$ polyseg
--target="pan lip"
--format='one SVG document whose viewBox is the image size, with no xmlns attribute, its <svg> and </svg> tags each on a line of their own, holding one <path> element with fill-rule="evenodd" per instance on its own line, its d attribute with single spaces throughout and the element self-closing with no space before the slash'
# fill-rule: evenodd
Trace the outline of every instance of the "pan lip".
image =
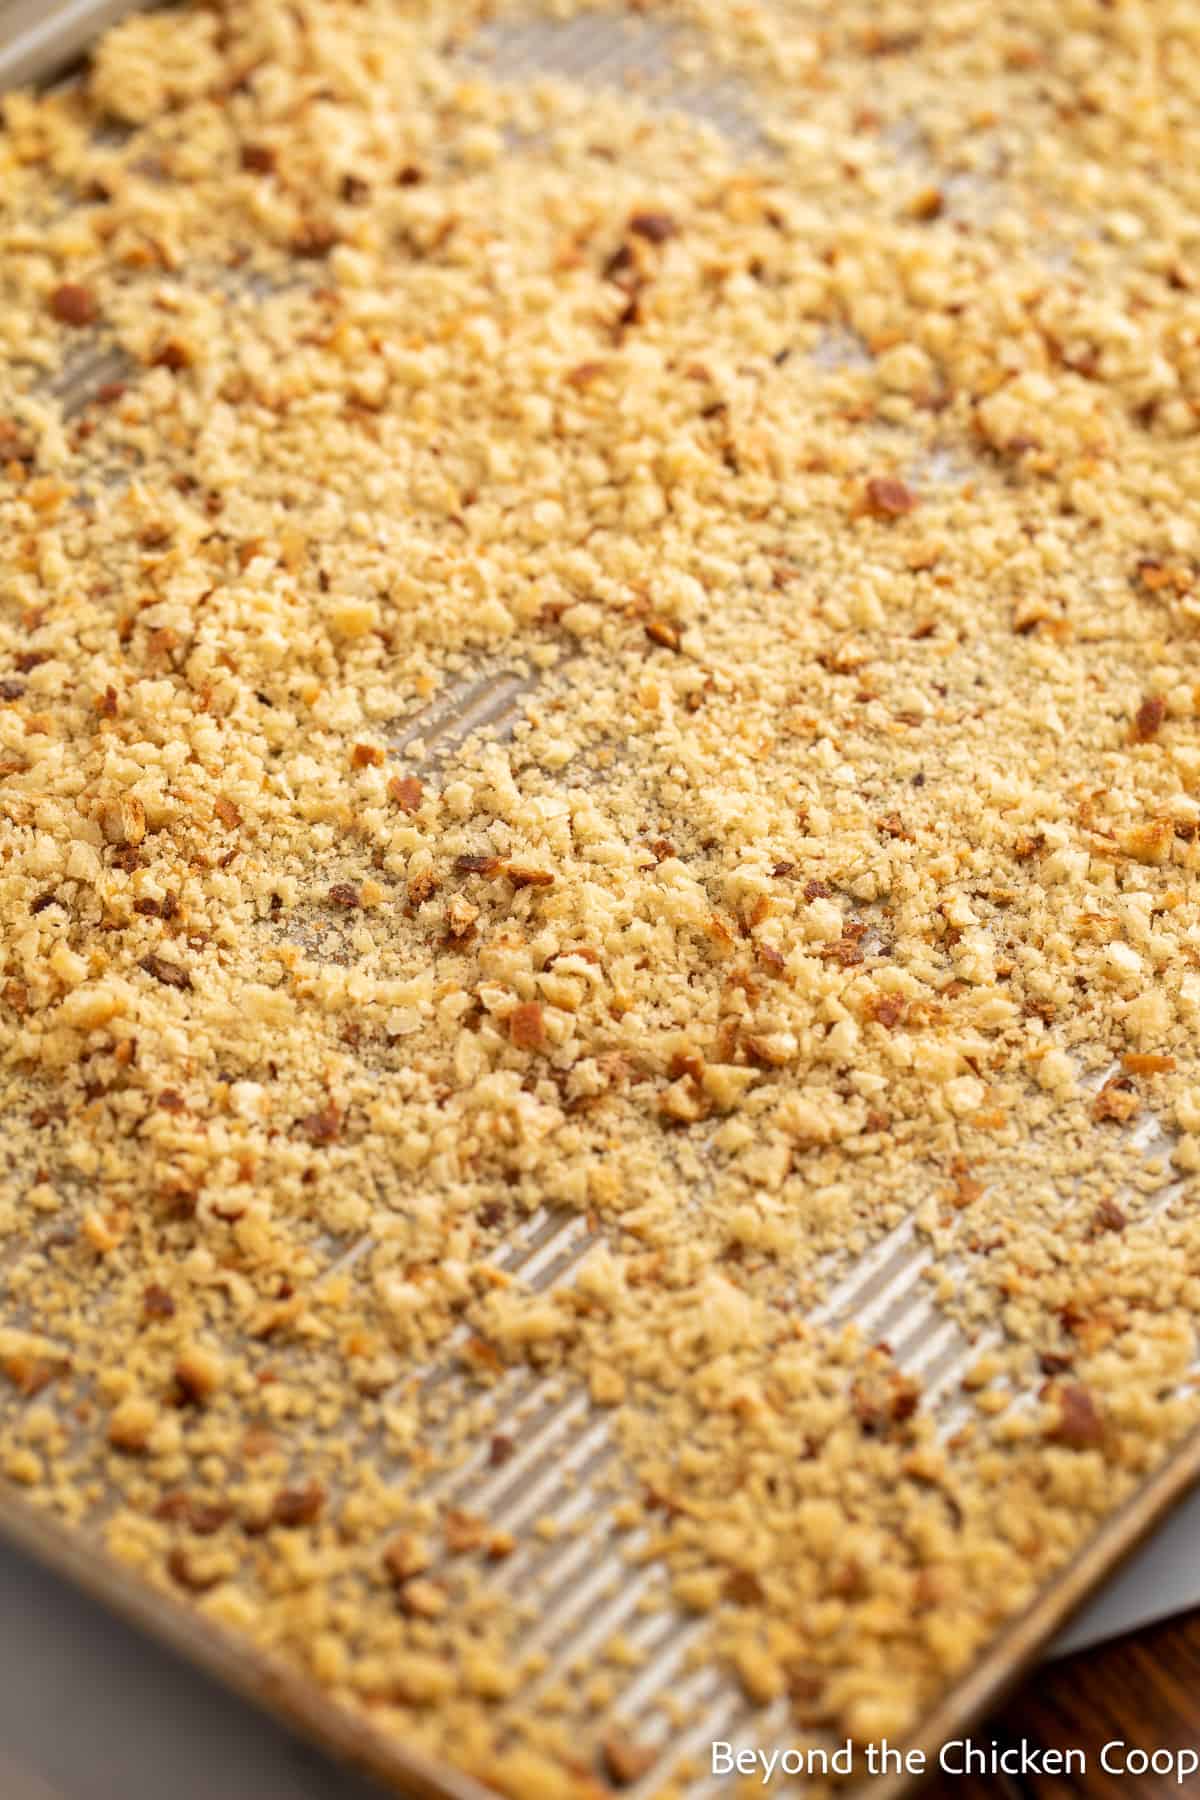
<svg viewBox="0 0 1200 1800">
<path fill-rule="evenodd" d="M 116 1559 L 91 1533 L 31 1501 L 17 1485 L 0 1475 L 0 1538 L 159 1643 L 345 1764 L 358 1768 L 414 1800 L 495 1800 L 495 1790 L 374 1725 L 348 1702 L 336 1699 L 308 1676 Z M 903 1759 L 923 1757 L 923 1769 L 872 1777 L 869 1800 L 906 1800 L 937 1770 L 942 1747 L 958 1733 L 965 1733 L 1002 1703 L 1053 1638 L 1111 1574 L 1131 1556 L 1200 1478 L 1199 1424 L 1178 1441 L 1114 1511 L 1108 1514 L 1027 1605 L 1002 1625 L 963 1672 L 946 1686 L 897 1745 Z M 168 0 L 17 0 L 15 35 L 0 41 L 0 92 L 31 84 L 46 87 L 67 77 L 103 30 L 133 12 L 156 10 Z M 847 1789 L 849 1800 L 865 1800 L 867 1785 Z"/>
<path fill-rule="evenodd" d="M 135 10 L 150 10 L 136 0 L 56 0 L 18 0 L 14 35 L 0 38 L 0 94 L 12 88 L 34 84 L 44 86 L 65 75 L 73 63 L 81 58 L 100 32 Z M 0 28 L 8 29 L 7 22 L 0 15 Z"/>
<path fill-rule="evenodd" d="M 0 1537 L 125 1620 L 337 1759 L 383 1781 L 412 1800 L 494 1800 L 495 1790 L 383 1731 L 284 1662 L 121 1563 L 82 1528 L 65 1523 L 0 1476 Z M 1195 1426 L 1102 1524 L 1024 1609 L 1006 1623 L 963 1674 L 936 1699 L 897 1746 L 903 1759 L 924 1757 L 920 1768 L 882 1775 L 848 1790 L 850 1800 L 907 1800 L 937 1768 L 943 1745 L 970 1729 L 1004 1700 L 1044 1649 L 1106 1577 L 1115 1572 L 1200 1477 L 1200 1426 Z"/>
<path fill-rule="evenodd" d="M 1050 1642 L 1093 1595 L 1098 1587 L 1130 1558 L 1200 1478 L 1200 1425 L 1193 1426 L 1165 1455 L 1162 1460 L 1080 1546 L 1024 1608 L 1005 1623 L 962 1674 L 942 1692 L 898 1745 L 902 1759 L 914 1751 L 924 1759 L 920 1772 L 894 1774 L 873 1778 L 868 1789 L 872 1800 L 905 1800 L 938 1770 L 940 1752 L 957 1732 L 966 1732 L 1004 1702 Z M 867 1787 L 857 1785 L 848 1791 L 853 1800 L 865 1799 Z"/>
<path fill-rule="evenodd" d="M 119 1561 L 83 1528 L 71 1525 L 30 1500 L 6 1478 L 0 1476 L 0 1538 L 132 1625 L 345 1764 L 383 1780 L 411 1800 L 495 1800 L 495 1790 L 410 1746 L 398 1735 L 386 1733 L 282 1660 Z"/>
</svg>

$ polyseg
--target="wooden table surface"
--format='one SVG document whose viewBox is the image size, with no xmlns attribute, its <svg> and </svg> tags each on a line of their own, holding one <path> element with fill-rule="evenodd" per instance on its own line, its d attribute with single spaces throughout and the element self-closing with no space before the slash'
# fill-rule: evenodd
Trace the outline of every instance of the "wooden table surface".
<svg viewBox="0 0 1200 1800">
<path fill-rule="evenodd" d="M 984 1778 L 935 1776 L 922 1791 L 924 1800 L 1117 1800 L 1165 1800 L 1166 1795 L 1200 1797 L 1200 1772 L 1183 1781 L 1170 1774 L 1106 1774 L 1100 1766 L 1100 1750 L 1115 1739 L 1145 1750 L 1200 1750 L 1200 1609 L 1038 1669 L 1001 1712 L 973 1732 L 972 1742 L 986 1749 L 994 1739 L 1001 1746 L 1018 1746 L 1023 1739 L 1031 1749 L 1083 1749 L 1086 1761 L 1086 1775 L 1007 1774 Z"/>
<path fill-rule="evenodd" d="M 107 1612 L 97 1601 L 0 1541 L 0 1800 L 250 1800 L 369 1800 L 381 1791 L 335 1768 L 246 1704 Z M 1107 1777 L 1099 1767 L 1100 1748 L 1117 1737 L 1144 1748 L 1200 1749 L 1200 1614 L 1199 1610 L 1037 1670 L 1007 1706 L 971 1734 L 974 1743 L 1084 1750 L 1089 1772 L 1084 1780 L 1002 1776 L 981 1780 L 934 1777 L 923 1792 L 928 1800 L 1166 1800 L 1168 1795 L 1200 1800 L 1200 1774 L 1181 1787 L 1164 1776 Z"/>
</svg>

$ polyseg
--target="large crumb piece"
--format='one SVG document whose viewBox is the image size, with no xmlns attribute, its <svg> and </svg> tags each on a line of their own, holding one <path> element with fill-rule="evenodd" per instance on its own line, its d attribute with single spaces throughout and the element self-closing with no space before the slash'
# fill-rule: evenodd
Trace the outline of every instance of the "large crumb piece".
<svg viewBox="0 0 1200 1800">
<path fill-rule="evenodd" d="M 611 28 L 587 0 L 200 0 L 116 25 L 71 90 L 6 96 L 0 133 L 0 1417 L 4 1472 L 61 1521 L 403 1742 L 521 1800 L 682 1787 L 643 1649 L 687 1626 L 686 1690 L 785 1713 L 780 1733 L 899 1739 L 1197 1423 L 1194 1347 L 1200 1256 L 1200 385 L 1195 222 L 1200 213 L 1200 8 L 1041 1 L 882 10 L 870 0 L 664 0 L 635 6 L 620 48 L 662 57 L 643 87 L 519 73 L 503 46 Z M 853 1274 L 867 1252 L 913 1270 L 904 1329 L 881 1343 Z M 603 1611 L 635 1580 L 639 1617 L 573 1662 L 575 1602 Z M 909 1360 L 935 1329 L 948 1359 L 936 1384 Z M 709 81 L 719 130 L 694 116 Z"/>
</svg>

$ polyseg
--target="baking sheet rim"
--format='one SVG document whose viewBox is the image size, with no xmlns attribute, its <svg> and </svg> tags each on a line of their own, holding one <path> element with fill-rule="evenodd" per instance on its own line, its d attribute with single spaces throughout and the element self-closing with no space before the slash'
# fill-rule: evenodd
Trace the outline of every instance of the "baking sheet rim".
<svg viewBox="0 0 1200 1800">
<path fill-rule="evenodd" d="M 63 1523 L 0 1478 L 0 1536 L 249 1701 L 266 1710 L 328 1753 L 377 1777 L 410 1800 L 495 1800 L 492 1792 L 476 1780 L 382 1732 L 282 1662 L 119 1563 L 84 1530 Z M 1008 1694 L 1039 1653 L 1094 1591 L 1138 1546 L 1200 1476 L 1200 1429 L 1197 1425 L 1088 1540 L 1033 1601 L 1003 1627 L 967 1671 L 928 1710 L 899 1747 L 924 1752 L 926 1775 L 935 1771 L 942 1744 L 965 1733 Z M 879 1777 L 850 1789 L 876 1800 L 900 1800 L 916 1792 L 925 1776 L 902 1773 Z"/>
<path fill-rule="evenodd" d="M 282 1662 L 119 1563 L 84 1530 L 69 1525 L 29 1501 L 19 1488 L 0 1477 L 0 1537 L 179 1655 L 339 1759 L 377 1777 L 411 1800 L 495 1800 L 490 1789 L 379 1730 Z M 925 1773 L 936 1772 L 939 1749 L 1001 1702 L 1041 1651 L 1200 1478 L 1200 1425 L 1196 1426 L 1084 1544 L 1025 1609 L 1004 1625 L 967 1671 L 940 1696 L 900 1746 L 924 1752 Z M 15 57 L 35 35 L 37 58 L 21 56 L 20 80 L 41 79 L 77 54 L 105 23 L 138 7 L 138 0 L 59 0 L 59 18 L 38 18 L 36 33 L 23 32 L 14 45 L 0 44 L 0 92 L 11 83 Z M 869 1782 L 870 1800 L 898 1800 L 917 1791 L 926 1776 L 900 1772 Z M 856 1784 L 850 1793 L 867 1793 L 868 1784 Z"/>
</svg>

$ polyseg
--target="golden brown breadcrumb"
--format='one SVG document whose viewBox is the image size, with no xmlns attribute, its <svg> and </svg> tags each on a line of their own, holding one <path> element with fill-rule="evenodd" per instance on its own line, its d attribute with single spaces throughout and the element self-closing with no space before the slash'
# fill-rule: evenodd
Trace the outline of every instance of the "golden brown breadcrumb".
<svg viewBox="0 0 1200 1800">
<path fill-rule="evenodd" d="M 664 0 L 652 10 L 687 72 L 739 90 L 750 138 L 734 143 L 654 91 L 503 75 L 489 8 L 460 0 L 233 0 L 118 25 L 73 89 L 5 98 L 0 150 L 0 1076 L 1 1466 L 45 1508 L 392 1731 L 521 1800 L 680 1790 L 708 1669 L 803 1733 L 898 1737 L 1197 1420 L 1193 1323 L 1200 1300 L 1200 454 L 1200 14 L 1184 0 L 1139 6 Z M 905 1335 L 837 1285 L 878 1244 L 914 1261 L 916 1291 L 945 1317 L 943 1368 Z M 654 1646 L 679 1643 L 675 1688 L 645 1713 L 625 1701 Z M 507 1246 L 541 1244 L 542 1208 L 571 1220 L 570 1255 L 523 1274 Z M 547 1620 L 610 1557 L 583 1635 L 560 1643 Z"/>
</svg>

